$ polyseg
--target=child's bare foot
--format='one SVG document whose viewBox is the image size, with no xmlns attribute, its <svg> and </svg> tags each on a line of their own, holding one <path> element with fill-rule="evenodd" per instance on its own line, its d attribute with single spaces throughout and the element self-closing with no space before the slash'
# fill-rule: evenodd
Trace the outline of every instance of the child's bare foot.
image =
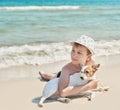
<svg viewBox="0 0 120 110">
<path fill-rule="evenodd" d="M 43 76 L 44 72 L 40 71 L 39 70 L 39 74 L 41 77 L 45 77 Z"/>
<path fill-rule="evenodd" d="M 57 77 L 57 73 L 46 73 L 42 71 L 39 71 L 39 74 L 43 80 L 48 81 L 56 77 Z"/>
<path fill-rule="evenodd" d="M 46 77 L 46 73 L 45 73 L 41 71 L 39 71 L 39 74 L 42 80 L 48 81 L 50 80 Z"/>
</svg>

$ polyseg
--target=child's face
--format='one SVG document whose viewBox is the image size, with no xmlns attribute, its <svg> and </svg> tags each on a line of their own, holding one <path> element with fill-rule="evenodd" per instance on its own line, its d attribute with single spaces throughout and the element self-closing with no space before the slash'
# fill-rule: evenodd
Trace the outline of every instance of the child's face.
<svg viewBox="0 0 120 110">
<path fill-rule="evenodd" d="M 71 59 L 73 64 L 85 65 L 89 57 L 87 48 L 81 45 L 77 46 L 73 46 L 71 52 Z"/>
</svg>

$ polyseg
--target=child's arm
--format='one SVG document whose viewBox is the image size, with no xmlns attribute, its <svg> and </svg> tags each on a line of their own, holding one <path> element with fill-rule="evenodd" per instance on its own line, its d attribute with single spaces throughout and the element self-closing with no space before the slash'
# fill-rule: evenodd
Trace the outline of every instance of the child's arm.
<svg viewBox="0 0 120 110">
<path fill-rule="evenodd" d="M 67 73 L 69 73 L 64 67 L 61 72 L 61 73 L 58 84 L 58 89 L 60 96 L 62 93 L 64 88 L 65 89 L 67 87 L 68 87 L 70 75 Z"/>
<path fill-rule="evenodd" d="M 76 87 L 72 86 L 69 86 L 63 89 L 60 95 L 64 97 L 67 96 L 75 95 L 83 92 L 89 90 L 97 88 L 97 81 L 95 80 L 93 80 L 89 82 L 85 85 L 83 86 L 74 86 Z"/>
</svg>

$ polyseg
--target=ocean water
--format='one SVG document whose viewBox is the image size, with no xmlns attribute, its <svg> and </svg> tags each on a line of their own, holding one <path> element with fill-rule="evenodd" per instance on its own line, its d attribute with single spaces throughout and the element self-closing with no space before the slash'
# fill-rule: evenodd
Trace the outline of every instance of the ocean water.
<svg viewBox="0 0 120 110">
<path fill-rule="evenodd" d="M 70 58 L 70 51 L 71 47 L 69 44 L 69 42 L 75 39 L 84 34 L 92 37 L 96 41 L 95 56 L 105 56 L 116 55 L 120 54 L 120 0 L 63 0 L 6 0 L 1 0 L 0 3 L 0 68 L 17 65 L 31 64 L 36 65 L 36 64 L 40 65 L 45 63 L 49 63 L 58 61 L 67 60 Z"/>
</svg>

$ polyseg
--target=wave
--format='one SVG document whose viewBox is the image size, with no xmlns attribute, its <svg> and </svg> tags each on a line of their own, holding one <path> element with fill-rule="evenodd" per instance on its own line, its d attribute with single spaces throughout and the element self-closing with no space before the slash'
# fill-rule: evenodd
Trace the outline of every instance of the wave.
<svg viewBox="0 0 120 110">
<path fill-rule="evenodd" d="M 113 55 L 120 54 L 120 40 L 116 40 L 106 41 L 101 40 L 101 41 L 96 42 L 95 51 L 96 56 L 108 56 Z"/>
<path fill-rule="evenodd" d="M 61 43 L 42 43 L 38 44 L 24 45 L 18 46 L 0 47 L 0 68 L 16 65 L 22 65 L 26 64 L 39 65 L 47 63 L 53 63 L 59 61 L 66 60 L 70 60 L 70 56 L 71 46 L 69 43 L 59 42 Z M 113 40 L 111 41 L 96 41 L 95 52 L 95 56 L 107 56 L 120 54 L 120 40 Z"/>
<path fill-rule="evenodd" d="M 22 11 L 27 10 L 75 10 L 80 9 L 80 6 L 15 6 L 13 7 L 0 7 L 0 10 L 4 10 L 13 11 L 19 10 L 18 11 L 24 10 Z"/>
<path fill-rule="evenodd" d="M 71 48 L 69 46 L 64 44 L 65 43 L 39 43 L 41 44 L 31 45 L 14 46 L 6 47 L 1 47 L 0 50 L 0 67 L 5 67 L 15 65 L 31 64 L 36 65 L 36 64 L 39 65 L 46 63 L 50 63 L 63 60 L 67 58 L 65 57 L 68 56 L 69 52 L 67 51 L 71 50 L 67 48 Z M 59 44 L 59 48 L 58 46 Z"/>
<path fill-rule="evenodd" d="M 88 6 L 76 6 L 78 5 L 74 6 L 65 5 L 61 6 L 2 6 L 1 5 L 0 10 L 15 11 L 19 11 L 32 10 L 79 10 L 80 9 L 84 10 L 88 10 L 91 8 Z M 92 9 L 97 10 L 119 10 L 120 8 L 119 6 L 111 6 L 107 7 L 101 6 L 96 6 L 92 7 Z"/>
</svg>

